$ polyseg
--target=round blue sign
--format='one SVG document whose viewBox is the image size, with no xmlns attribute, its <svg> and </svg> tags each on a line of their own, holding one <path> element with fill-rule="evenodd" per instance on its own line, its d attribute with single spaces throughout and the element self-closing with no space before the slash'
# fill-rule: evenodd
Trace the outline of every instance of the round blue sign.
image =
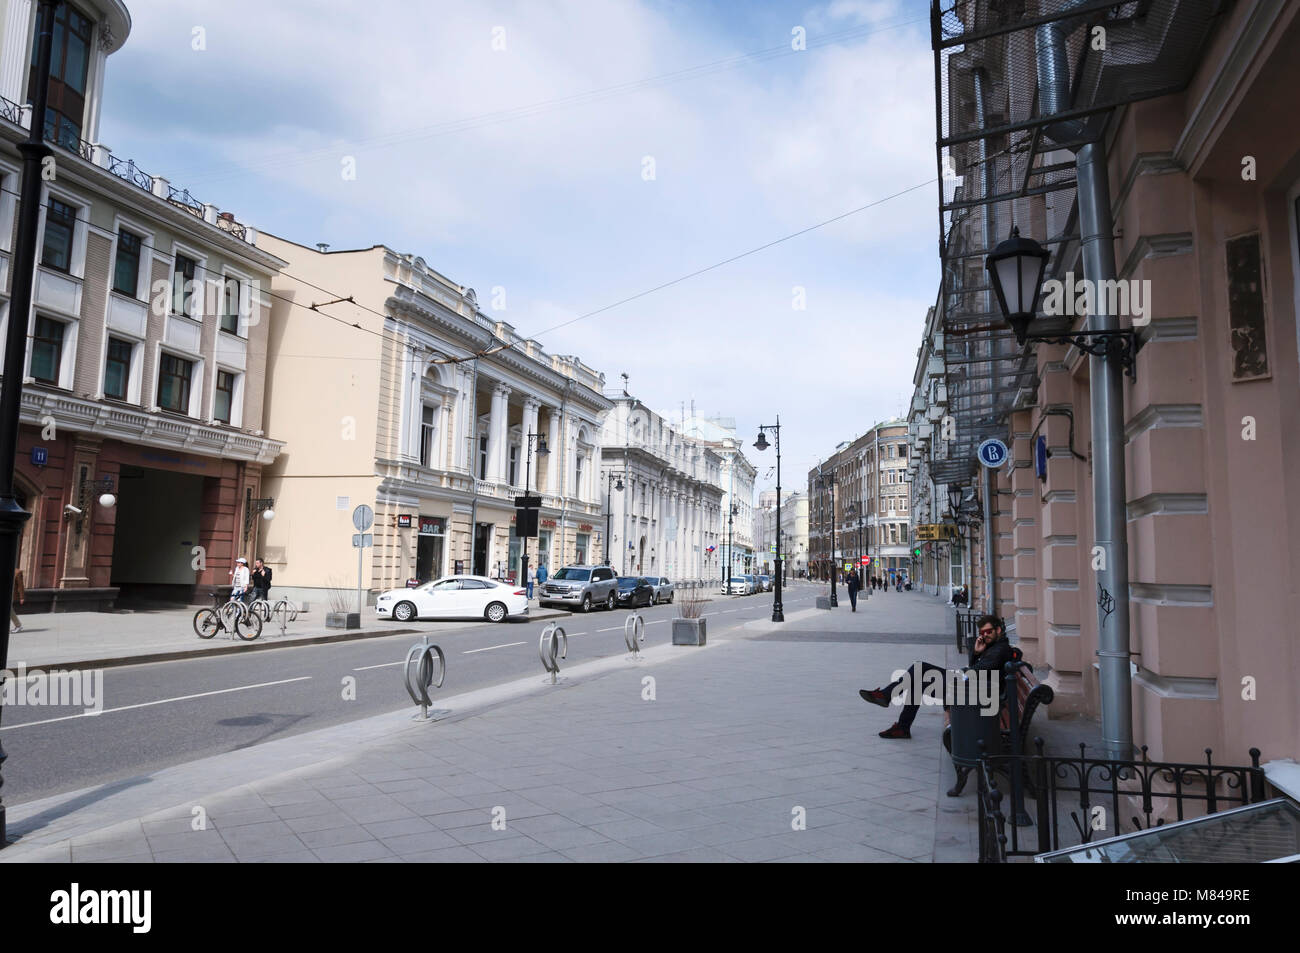
<svg viewBox="0 0 1300 953">
<path fill-rule="evenodd" d="M 977 457 L 984 466 L 994 468 L 1001 466 L 1006 461 L 1008 454 L 1007 446 L 1001 441 L 995 438 L 991 438 L 984 441 L 978 446 Z"/>
</svg>

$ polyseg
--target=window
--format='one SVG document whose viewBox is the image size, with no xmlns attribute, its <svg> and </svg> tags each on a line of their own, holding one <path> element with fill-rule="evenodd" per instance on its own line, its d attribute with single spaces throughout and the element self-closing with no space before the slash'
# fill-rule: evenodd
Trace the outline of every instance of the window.
<svg viewBox="0 0 1300 953">
<path fill-rule="evenodd" d="M 31 352 L 31 376 L 39 382 L 58 385 L 65 329 L 65 324 L 39 315 L 35 323 L 35 332 Z"/>
<path fill-rule="evenodd" d="M 509 449 L 508 480 L 509 485 L 514 486 L 518 485 L 518 463 L 519 445 L 511 445 Z"/>
<path fill-rule="evenodd" d="M 55 17 L 44 136 L 71 150 L 77 150 L 84 116 L 88 66 L 91 47 L 92 22 L 65 3 L 59 6 Z M 41 31 L 37 29 L 34 36 L 29 71 L 28 95 L 32 96 L 38 81 L 35 71 L 37 45 Z"/>
<path fill-rule="evenodd" d="M 488 440 L 486 436 L 480 436 L 479 441 L 479 480 L 486 480 L 487 456 L 487 450 Z"/>
<path fill-rule="evenodd" d="M 113 290 L 133 298 L 137 296 L 138 292 L 142 238 L 122 228 L 119 232 L 117 252 L 114 270 Z"/>
<path fill-rule="evenodd" d="M 158 404 L 162 409 L 188 415 L 190 402 L 190 389 L 193 366 L 193 362 L 163 352 L 161 359 L 158 393 Z"/>
<path fill-rule="evenodd" d="M 431 405 L 425 403 L 422 407 L 422 416 L 419 457 L 421 464 L 425 466 L 433 466 L 432 457 L 433 453 L 435 408 Z"/>
<path fill-rule="evenodd" d="M 47 211 L 43 242 L 42 265 L 68 273 L 71 267 L 73 236 L 77 209 L 51 197 Z"/>
<path fill-rule="evenodd" d="M 576 497 L 580 497 L 582 484 L 583 472 L 584 456 L 580 454 L 576 456 L 574 485 L 572 489 L 572 495 Z"/>
<path fill-rule="evenodd" d="M 198 317 L 195 292 L 195 274 L 198 262 L 180 253 L 175 256 L 173 272 L 172 297 L 172 312 L 193 317 Z"/>
<path fill-rule="evenodd" d="M 110 337 L 105 371 L 104 392 L 106 397 L 124 401 L 128 399 L 129 374 L 133 347 L 130 342 Z"/>
<path fill-rule="evenodd" d="M 224 281 L 223 296 L 223 311 L 220 318 L 219 326 L 221 331 L 238 335 L 240 308 L 241 285 L 237 278 L 227 276 Z"/>
<path fill-rule="evenodd" d="M 219 369 L 217 375 L 213 415 L 214 419 L 223 423 L 230 424 L 234 402 L 236 375 Z"/>
</svg>

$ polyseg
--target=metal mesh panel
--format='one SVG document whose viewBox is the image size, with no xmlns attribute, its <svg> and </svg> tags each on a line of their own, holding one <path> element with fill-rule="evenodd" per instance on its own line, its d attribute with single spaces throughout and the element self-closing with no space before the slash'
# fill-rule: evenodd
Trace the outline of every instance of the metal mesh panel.
<svg viewBox="0 0 1300 953">
<path fill-rule="evenodd" d="M 940 295 L 949 414 L 954 417 L 956 436 L 944 459 L 931 469 L 937 482 L 965 482 L 975 468 L 974 449 L 987 437 L 1005 435 L 1007 419 L 1019 400 L 1028 401 L 1038 385 L 1032 351 L 1019 348 L 1004 322 L 984 269 L 985 256 L 1016 227 L 1051 251 L 1047 275 L 1058 274 L 1077 242 L 1075 148 L 1100 136 L 1113 107 L 1182 90 L 1192 75 L 1204 45 L 1232 0 L 934 0 L 931 13 L 935 71 L 942 269 Z M 1040 74 L 1046 68 L 1048 84 L 1040 90 Z"/>
</svg>

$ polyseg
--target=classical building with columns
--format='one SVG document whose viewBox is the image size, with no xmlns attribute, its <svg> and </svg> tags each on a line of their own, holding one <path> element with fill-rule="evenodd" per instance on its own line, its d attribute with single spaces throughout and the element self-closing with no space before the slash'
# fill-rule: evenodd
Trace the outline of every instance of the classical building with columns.
<svg viewBox="0 0 1300 953">
<path fill-rule="evenodd" d="M 606 508 L 609 545 L 605 557 L 622 574 L 666 576 L 674 582 L 710 579 L 720 571 L 719 518 L 724 493 L 721 484 L 722 456 L 708 446 L 677 431 L 668 420 L 632 397 L 616 396 L 601 433 L 601 491 Z"/>
<path fill-rule="evenodd" d="M 374 508 L 373 546 L 362 559 L 362 586 L 372 592 L 460 572 L 519 579 L 525 543 L 530 567 L 595 560 L 603 527 L 598 469 L 601 419 L 612 403 L 600 393 L 605 379 L 575 357 L 551 355 L 480 309 L 474 292 L 440 275 L 419 258 L 381 246 L 344 251 L 310 248 L 267 234 L 258 243 L 289 263 L 274 285 L 274 343 L 268 368 L 268 427 L 294 435 L 293 450 L 267 471 L 266 490 L 277 510 L 262 555 L 275 572 L 275 584 L 301 594 L 357 586 L 352 513 L 362 503 Z M 514 534 L 514 499 L 528 491 L 542 497 L 538 535 L 525 541 Z"/>
</svg>

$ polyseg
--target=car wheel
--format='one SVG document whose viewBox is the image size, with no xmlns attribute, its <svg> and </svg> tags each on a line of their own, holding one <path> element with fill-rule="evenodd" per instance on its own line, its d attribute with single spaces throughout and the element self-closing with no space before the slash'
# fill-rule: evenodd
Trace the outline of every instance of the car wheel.
<svg viewBox="0 0 1300 953">
<path fill-rule="evenodd" d="M 669 604 L 673 604 L 675 592 L 670 592 L 667 600 Z"/>
<path fill-rule="evenodd" d="M 611 592 L 606 601 L 606 609 L 609 611 L 613 611 L 616 606 L 616 599 L 615 594 Z"/>
<path fill-rule="evenodd" d="M 408 601 L 401 601 L 393 608 L 393 617 L 396 621 L 405 622 L 415 619 L 417 613 L 414 604 Z"/>
<path fill-rule="evenodd" d="M 499 623 L 504 621 L 507 615 L 507 610 L 505 605 L 499 602 L 493 602 L 486 607 L 485 614 L 485 618 L 489 621 L 495 623 Z"/>
<path fill-rule="evenodd" d="M 592 609 L 592 602 L 590 593 L 583 595 L 581 606 L 581 611 L 584 613 L 589 613 Z"/>
</svg>

